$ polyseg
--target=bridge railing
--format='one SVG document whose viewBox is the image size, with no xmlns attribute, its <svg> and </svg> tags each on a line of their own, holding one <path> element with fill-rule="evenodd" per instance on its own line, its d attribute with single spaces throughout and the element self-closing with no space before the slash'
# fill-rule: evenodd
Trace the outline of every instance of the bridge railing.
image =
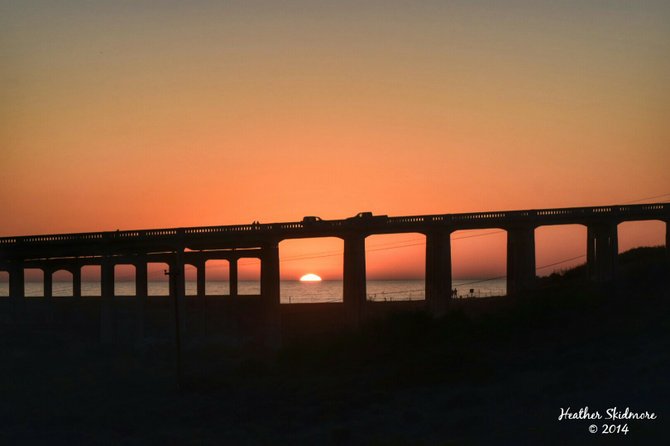
<svg viewBox="0 0 670 446">
<path fill-rule="evenodd" d="M 105 233 L 81 233 L 79 234 L 65 234 L 43 235 L 12 237 L 8 237 L 0 238 L 0 245 L 8 245 L 20 243 L 40 243 L 47 242 L 80 241 L 100 240 L 104 238 Z"/>
</svg>

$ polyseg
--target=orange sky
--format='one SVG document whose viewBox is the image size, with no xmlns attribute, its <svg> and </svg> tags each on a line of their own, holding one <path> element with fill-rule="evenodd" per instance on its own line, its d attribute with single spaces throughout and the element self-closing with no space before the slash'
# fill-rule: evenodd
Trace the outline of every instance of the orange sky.
<svg viewBox="0 0 670 446">
<path fill-rule="evenodd" d="M 114 2 L 106 5 L 74 0 L 56 5 L 45 0 L 0 5 L 0 51 L 3 61 L 0 88 L 0 209 L 0 235 L 6 235 L 300 220 L 305 214 L 338 219 L 363 211 L 394 215 L 610 204 L 670 193 L 670 128 L 667 124 L 670 108 L 670 30 L 670 6 L 665 2 L 503 2 L 364 2 L 225 2 Z M 504 273 L 503 234 L 454 241 L 455 267 L 465 276 Z M 579 233 L 538 234 L 538 265 L 570 257 L 564 237 L 582 254 Z M 415 275 L 422 247 L 382 250 L 371 256 L 401 276 Z M 643 224 L 622 232 L 623 243 L 662 244 L 663 227 Z M 317 253 L 330 250 L 329 242 L 315 242 L 310 249 Z"/>
</svg>

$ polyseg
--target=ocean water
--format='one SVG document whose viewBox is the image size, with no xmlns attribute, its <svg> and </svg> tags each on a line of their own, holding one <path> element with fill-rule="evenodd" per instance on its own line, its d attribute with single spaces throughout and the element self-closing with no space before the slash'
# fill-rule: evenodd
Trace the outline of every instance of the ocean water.
<svg viewBox="0 0 670 446">
<path fill-rule="evenodd" d="M 336 302 L 342 301 L 343 289 L 342 281 L 303 282 L 295 281 L 282 281 L 280 291 L 281 303 L 303 303 Z M 421 280 L 368 280 L 367 285 L 368 300 L 376 301 L 421 300 L 425 298 L 425 282 Z M 454 280 L 453 284 L 459 298 L 474 298 L 506 295 L 506 279 L 483 280 L 477 279 Z M 205 292 L 209 295 L 229 295 L 229 283 L 225 281 L 207 281 Z M 256 281 L 239 281 L 238 286 L 238 295 L 260 295 L 260 283 Z M 149 283 L 149 296 L 169 296 L 168 281 L 153 281 Z M 115 285 L 115 294 L 119 296 L 135 296 L 135 283 L 131 281 L 118 281 Z M 53 282 L 53 296 L 72 296 L 72 284 L 68 282 Z M 82 282 L 82 296 L 99 296 L 101 292 L 99 282 Z M 43 286 L 41 282 L 25 282 L 26 296 L 43 296 Z M 196 295 L 196 281 L 186 281 L 186 295 Z M 0 296 L 8 296 L 8 284 L 0 282 Z"/>
</svg>

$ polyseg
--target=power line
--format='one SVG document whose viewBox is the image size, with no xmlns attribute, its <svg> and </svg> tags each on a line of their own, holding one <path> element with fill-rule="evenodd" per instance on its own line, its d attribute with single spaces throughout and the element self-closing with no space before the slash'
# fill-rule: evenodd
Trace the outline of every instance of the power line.
<svg viewBox="0 0 670 446">
<path fill-rule="evenodd" d="M 505 276 L 500 276 L 460 283 L 455 286 L 459 287 L 487 282 L 497 280 L 507 279 L 507 275 L 503 275 Z M 585 255 L 580 255 L 555 262 L 536 267 L 536 270 L 539 270 L 554 266 L 585 257 Z M 415 289 L 411 290 L 388 291 L 377 293 L 371 293 L 367 295 L 376 297 L 381 294 L 382 296 L 392 294 L 409 293 L 425 291 L 425 289 Z"/>
<path fill-rule="evenodd" d="M 574 260 L 586 257 L 585 253 L 584 255 L 581 255 L 567 259 L 549 264 L 537 267 L 536 270 L 540 270 L 543 269 L 560 264 L 568 262 Z"/>
<path fill-rule="evenodd" d="M 571 261 L 582 258 L 586 257 L 586 255 L 579 255 L 571 258 L 567 258 L 563 260 L 540 266 L 536 267 L 536 271 L 544 269 Z M 507 275 L 501 276 L 478 280 L 459 284 L 460 286 L 465 285 L 475 284 L 489 281 L 505 279 L 507 278 Z"/>
<path fill-rule="evenodd" d="M 670 197 L 670 193 L 665 193 L 667 194 L 663 194 L 649 197 L 642 198 L 635 200 L 625 202 L 622 204 L 630 204 L 653 199 L 665 197 Z"/>
</svg>

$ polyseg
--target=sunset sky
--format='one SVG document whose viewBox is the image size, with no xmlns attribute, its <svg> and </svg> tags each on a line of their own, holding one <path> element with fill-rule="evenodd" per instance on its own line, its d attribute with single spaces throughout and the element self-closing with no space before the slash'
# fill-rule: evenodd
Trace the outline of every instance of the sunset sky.
<svg viewBox="0 0 670 446">
<path fill-rule="evenodd" d="M 625 203 L 660 196 L 649 201 L 670 201 L 670 2 L 664 1 L 297 1 L 0 1 L 0 209 L 0 236 L 68 232 L 301 220 L 305 214 L 339 219 L 364 211 L 393 215 L 424 214 Z M 454 267 L 463 277 L 504 273 L 505 233 L 453 241 Z M 368 242 L 370 246 L 392 246 L 368 256 L 397 276 L 416 276 L 416 261 L 424 255 L 420 237 L 411 234 Z M 583 254 L 585 229 L 577 227 L 538 230 L 538 266 Z M 658 222 L 621 226 L 622 246 L 663 243 L 665 227 Z M 286 256 L 341 250 L 338 239 L 282 248 Z M 306 261 L 282 270 L 285 276 L 317 271 Z M 322 274 L 337 276 L 331 265 Z"/>
</svg>

